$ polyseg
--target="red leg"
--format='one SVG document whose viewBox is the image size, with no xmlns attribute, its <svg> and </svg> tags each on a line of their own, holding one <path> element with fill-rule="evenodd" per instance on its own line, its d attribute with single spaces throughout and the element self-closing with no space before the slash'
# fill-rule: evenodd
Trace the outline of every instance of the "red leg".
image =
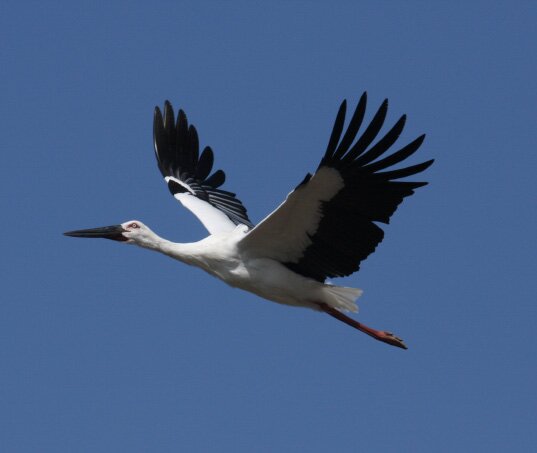
<svg viewBox="0 0 537 453">
<path fill-rule="evenodd" d="M 345 323 L 350 326 L 355 328 L 378 340 L 400 348 L 407 349 L 407 347 L 401 339 L 389 332 L 376 330 L 362 324 L 344 314 L 338 310 L 324 303 L 319 305 L 320 309 L 329 315 Z"/>
</svg>

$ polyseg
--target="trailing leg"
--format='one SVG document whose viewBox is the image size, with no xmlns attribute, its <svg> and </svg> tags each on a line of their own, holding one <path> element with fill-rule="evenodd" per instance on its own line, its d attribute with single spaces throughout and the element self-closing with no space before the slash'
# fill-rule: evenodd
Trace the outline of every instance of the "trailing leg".
<svg viewBox="0 0 537 453">
<path fill-rule="evenodd" d="M 345 323 L 350 326 L 355 328 L 378 340 L 400 348 L 407 349 L 407 347 L 404 343 L 403 340 L 397 337 L 390 332 L 375 330 L 347 316 L 338 310 L 324 303 L 318 305 L 322 311 L 335 318 Z"/>
</svg>

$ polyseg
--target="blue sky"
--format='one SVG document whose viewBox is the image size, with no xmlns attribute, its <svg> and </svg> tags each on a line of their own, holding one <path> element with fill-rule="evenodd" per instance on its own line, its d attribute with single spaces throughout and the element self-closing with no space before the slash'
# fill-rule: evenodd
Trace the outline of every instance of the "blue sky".
<svg viewBox="0 0 537 453">
<path fill-rule="evenodd" d="M 0 304 L 0 450 L 9 452 L 54 451 L 324 452 L 389 451 L 430 452 L 531 450 L 537 441 L 537 366 L 535 356 L 537 191 L 535 186 L 537 99 L 537 6 L 532 2 L 368 2 L 317 2 L 137 2 L 3 2 L 0 15 L 2 164 L 0 170 L 2 300 Z M 321 158 L 341 99 L 354 104 L 365 89 L 369 95 L 369 113 L 389 97 L 389 126 L 404 112 L 409 115 L 402 143 L 424 132 L 428 137 L 413 162 L 436 158 L 425 177 L 432 183 L 405 201 L 387 228 L 384 242 L 356 274 L 337 283 L 364 288 L 359 319 L 377 328 L 392 330 L 404 338 L 411 349 L 404 351 L 381 344 L 322 314 L 272 304 L 226 286 L 200 271 L 147 251 L 107 241 L 76 240 L 61 236 L 63 231 L 140 219 L 164 237 L 183 242 L 198 240 L 206 234 L 200 223 L 171 198 L 157 171 L 152 148 L 152 113 L 166 98 L 186 112 L 199 131 L 201 144 L 214 147 L 217 167 L 227 170 L 226 189 L 238 192 L 255 223 L 271 211 Z"/>
</svg>

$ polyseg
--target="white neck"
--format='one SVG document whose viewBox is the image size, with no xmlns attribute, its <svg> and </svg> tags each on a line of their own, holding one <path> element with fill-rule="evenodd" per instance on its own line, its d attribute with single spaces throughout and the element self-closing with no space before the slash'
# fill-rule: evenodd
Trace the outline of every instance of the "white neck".
<svg viewBox="0 0 537 453">
<path fill-rule="evenodd" d="M 134 244 L 144 248 L 159 252 L 190 265 L 200 265 L 199 258 L 198 247 L 196 243 L 175 243 L 160 237 L 150 230 L 147 234 L 142 237 L 138 237 L 134 240 Z"/>
</svg>

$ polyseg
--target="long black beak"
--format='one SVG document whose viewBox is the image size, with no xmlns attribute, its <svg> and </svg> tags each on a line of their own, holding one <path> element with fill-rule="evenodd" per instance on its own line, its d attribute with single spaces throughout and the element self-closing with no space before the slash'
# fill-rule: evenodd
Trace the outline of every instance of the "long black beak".
<svg viewBox="0 0 537 453">
<path fill-rule="evenodd" d="M 93 238 L 104 238 L 119 241 L 127 241 L 128 239 L 122 233 L 126 231 L 121 225 L 112 225 L 114 226 L 109 226 L 89 229 L 79 230 L 62 233 L 66 236 L 74 237 Z"/>
</svg>

